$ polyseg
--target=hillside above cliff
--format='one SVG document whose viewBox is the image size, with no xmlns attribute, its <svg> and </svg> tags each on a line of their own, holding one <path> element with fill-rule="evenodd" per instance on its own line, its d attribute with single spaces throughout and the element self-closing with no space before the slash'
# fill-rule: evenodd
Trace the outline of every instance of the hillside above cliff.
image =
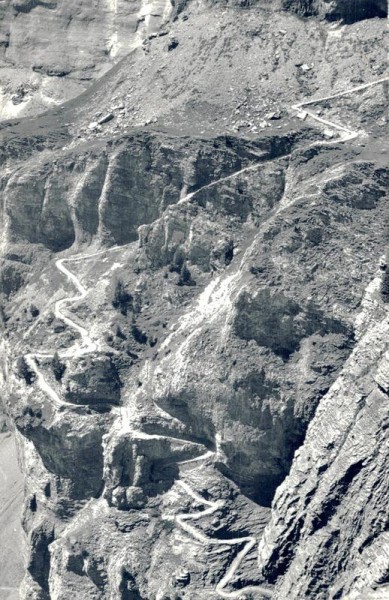
<svg viewBox="0 0 389 600">
<path fill-rule="evenodd" d="M 385 510 L 387 494 L 388 304 L 386 253 L 388 245 L 387 98 L 385 6 L 380 2 L 183 3 L 139 5 L 121 1 L 93 6 L 59 2 L 5 2 L 2 6 L 4 81 L 0 140 L 1 239 L 0 304 L 2 401 L 17 447 L 25 485 L 22 525 L 25 535 L 25 568 L 19 596 L 27 600 L 108 599 L 112 600 L 345 599 L 386 598 L 389 568 Z M 0 582 L 0 591 L 8 599 L 7 582 Z"/>
</svg>

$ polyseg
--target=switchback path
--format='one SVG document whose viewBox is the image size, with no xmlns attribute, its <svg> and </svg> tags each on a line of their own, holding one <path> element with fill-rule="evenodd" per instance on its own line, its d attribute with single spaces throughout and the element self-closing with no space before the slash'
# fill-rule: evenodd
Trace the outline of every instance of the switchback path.
<svg viewBox="0 0 389 600">
<path fill-rule="evenodd" d="M 267 586 L 263 585 L 247 586 L 243 589 L 231 591 L 225 590 L 245 557 L 256 545 L 257 541 L 256 537 L 250 536 L 219 540 L 208 536 L 201 532 L 194 526 L 189 524 L 188 521 L 195 521 L 207 516 L 211 515 L 224 505 L 224 501 L 208 501 L 198 494 L 184 481 L 178 481 L 178 485 L 190 496 L 197 502 L 206 506 L 204 510 L 194 513 L 182 513 L 173 517 L 181 528 L 198 541 L 206 545 L 237 546 L 244 545 L 232 562 L 225 575 L 217 584 L 215 590 L 220 597 L 227 598 L 237 598 L 241 597 L 243 592 L 260 592 L 265 598 L 272 598 L 272 590 Z M 209 452 L 207 456 L 198 458 L 208 458 Z M 169 516 L 163 515 L 166 520 Z"/>
<path fill-rule="evenodd" d="M 246 592 L 257 592 L 268 598 L 272 597 L 272 590 L 263 585 L 248 586 L 239 590 L 226 590 L 247 554 L 257 545 L 257 539 L 251 536 L 229 539 L 218 539 L 210 538 L 195 527 L 190 521 L 196 522 L 205 516 L 210 515 L 217 511 L 222 505 L 222 501 L 208 501 L 195 492 L 186 482 L 180 480 L 176 483 L 191 497 L 197 502 L 207 507 L 204 510 L 192 513 L 179 513 L 173 517 L 167 514 L 163 515 L 164 519 L 174 519 L 181 529 L 199 542 L 205 545 L 222 545 L 234 546 L 243 544 L 243 548 L 239 551 L 223 578 L 217 584 L 215 590 L 218 595 L 224 598 L 239 598 Z M 84 355 L 95 351 L 99 347 L 89 334 L 88 330 L 63 313 L 63 309 L 67 305 L 84 298 L 88 294 L 88 289 L 84 287 L 76 275 L 67 268 L 65 264 L 89 259 L 108 252 L 121 250 L 124 246 L 119 246 L 99 251 L 91 254 L 59 259 L 55 263 L 57 268 L 73 285 L 79 294 L 60 299 L 55 304 L 55 315 L 80 334 L 81 340 L 81 346 L 77 341 L 67 350 L 59 354 L 63 358 Z M 318 145 L 329 145 L 349 141 L 358 137 L 359 132 L 339 124 L 320 117 L 311 111 L 302 108 L 306 106 L 347 95 L 389 81 L 388 77 L 376 81 L 351 88 L 335 94 L 309 100 L 294 104 L 291 108 L 299 113 L 304 112 L 310 117 L 322 125 L 336 130 L 341 134 L 339 138 L 311 143 L 308 147 Z M 39 358 L 52 358 L 53 354 L 30 353 L 24 357 L 36 376 L 36 383 L 47 396 L 58 406 L 73 406 L 63 401 L 56 392 L 45 380 L 39 368 Z M 184 193 L 178 204 L 190 201 L 194 196 L 203 190 L 212 188 L 221 182 L 234 178 L 245 172 L 259 168 L 264 164 L 260 162 L 245 167 L 234 173 L 202 187 L 188 194 Z M 191 470 L 203 468 L 205 464 L 213 459 L 215 452 L 208 451 L 198 457 L 180 462 L 180 466 L 188 465 Z M 198 311 L 199 319 L 205 309 L 203 298 L 207 297 L 209 301 L 218 284 L 219 279 L 212 281 L 209 292 L 202 296 Z M 134 431 L 135 435 L 151 439 L 162 438 L 175 439 L 168 436 L 147 434 L 139 431 Z M 163 346 L 181 329 L 180 328 L 168 336 Z M 164 414 L 174 419 L 172 415 L 161 409 Z M 181 440 L 185 443 L 191 443 L 186 440 Z M 286 204 L 281 201 L 282 207 Z M 287 188 L 284 195 L 287 196 Z"/>
<path fill-rule="evenodd" d="M 57 318 L 63 320 L 67 325 L 77 331 L 81 337 L 81 346 L 75 341 L 74 345 L 63 352 L 58 353 L 60 358 L 78 357 L 93 352 L 97 349 L 97 345 L 91 338 L 87 329 L 77 324 L 63 313 L 62 310 L 67 304 L 84 299 L 88 292 L 88 289 L 84 287 L 76 276 L 66 267 L 64 263 L 69 262 L 75 262 L 92 258 L 108 252 L 117 251 L 123 247 L 114 247 L 90 254 L 67 258 L 58 259 L 55 264 L 58 270 L 65 275 L 68 280 L 74 285 L 80 294 L 63 298 L 55 302 L 54 313 Z M 37 385 L 51 400 L 57 407 L 70 406 L 79 406 L 72 403 L 63 401 L 56 391 L 47 383 L 39 367 L 39 359 L 53 359 L 54 353 L 47 354 L 39 353 L 30 353 L 25 355 L 25 359 L 29 367 L 35 374 Z"/>
<path fill-rule="evenodd" d="M 362 91 L 369 88 L 389 81 L 389 76 L 376 81 L 364 84 L 330 95 L 308 100 L 305 100 L 299 103 L 292 105 L 292 109 L 296 110 L 300 114 L 302 111 L 303 107 L 348 95 L 355 92 Z M 358 131 L 354 131 L 343 125 L 322 118 L 311 111 L 307 110 L 304 110 L 305 113 L 318 122 L 341 132 L 342 141 L 348 141 L 358 137 Z"/>
</svg>

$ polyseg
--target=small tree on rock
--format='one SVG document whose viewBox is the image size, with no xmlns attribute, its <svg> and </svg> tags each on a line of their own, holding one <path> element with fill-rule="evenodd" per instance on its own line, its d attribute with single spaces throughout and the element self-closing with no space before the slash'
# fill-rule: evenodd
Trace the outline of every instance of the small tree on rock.
<svg viewBox="0 0 389 600">
<path fill-rule="evenodd" d="M 123 340 L 127 339 L 126 338 L 126 336 L 123 332 L 119 324 L 116 323 L 114 326 L 114 328 L 115 336 Z"/>
<path fill-rule="evenodd" d="M 6 328 L 7 318 L 3 304 L 0 303 L 0 330 L 4 330 Z"/>
<path fill-rule="evenodd" d="M 175 251 L 173 256 L 172 261 L 169 267 L 169 271 L 171 272 L 175 272 L 180 273 L 181 270 L 185 261 L 185 254 L 182 248 L 182 247 L 179 246 Z"/>
<path fill-rule="evenodd" d="M 182 286 L 194 286 L 196 282 L 192 280 L 191 274 L 188 268 L 187 267 L 185 260 L 180 270 L 180 275 L 178 280 L 177 285 Z"/>
<path fill-rule="evenodd" d="M 38 316 L 39 316 L 40 312 L 38 308 L 33 304 L 31 304 L 29 309 L 32 317 L 35 318 Z"/>
<path fill-rule="evenodd" d="M 131 330 L 132 335 L 134 339 L 134 340 L 140 344 L 146 344 L 148 339 L 146 334 L 142 331 L 139 328 L 136 324 L 133 324 Z"/>
<path fill-rule="evenodd" d="M 56 380 L 57 381 L 61 381 L 63 376 L 66 369 L 66 367 L 64 363 L 62 363 L 59 357 L 58 352 L 55 352 L 54 356 L 53 356 L 51 364 L 54 376 Z"/>
<path fill-rule="evenodd" d="M 381 287 L 380 289 L 383 300 L 385 303 L 389 303 L 389 268 L 387 267 L 384 273 L 381 283 Z"/>
<path fill-rule="evenodd" d="M 31 385 L 33 382 L 35 378 L 35 374 L 34 373 L 30 368 L 24 356 L 22 356 L 18 358 L 16 367 L 17 369 L 17 374 L 19 378 L 23 378 L 27 384 L 27 385 Z"/>
<path fill-rule="evenodd" d="M 133 302 L 133 298 L 131 294 L 129 294 L 124 285 L 121 279 L 118 279 L 115 285 L 113 297 L 112 302 L 113 307 L 119 310 L 125 316 L 127 315 L 128 311 L 131 307 Z"/>
</svg>

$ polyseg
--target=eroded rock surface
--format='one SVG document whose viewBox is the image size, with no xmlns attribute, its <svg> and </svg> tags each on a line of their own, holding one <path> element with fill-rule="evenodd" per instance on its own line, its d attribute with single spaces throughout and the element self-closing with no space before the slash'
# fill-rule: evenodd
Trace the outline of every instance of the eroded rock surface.
<svg viewBox="0 0 389 600">
<path fill-rule="evenodd" d="M 388 368 L 387 304 L 381 291 L 386 267 L 382 259 L 387 243 L 387 178 L 383 140 L 387 83 L 381 64 L 383 21 L 372 18 L 352 26 L 341 12 L 346 3 L 328 3 L 329 19 L 342 15 L 345 27 L 314 18 L 303 21 L 281 6 L 193 5 L 177 5 L 169 34 L 153 35 L 80 97 L 41 116 L 3 124 L 1 151 L 1 333 L 3 404 L 13 424 L 25 480 L 23 526 L 26 536 L 26 569 L 20 597 L 31 600 L 123 599 L 312 598 L 371 598 L 385 593 L 389 551 L 385 530 Z M 112 6 L 92 15 L 82 6 L 69 24 L 69 40 L 85 19 L 85 44 L 97 25 L 112 35 Z M 74 8 L 59 3 L 17 2 L 19 24 L 46 11 L 55 19 Z M 115 8 L 124 33 L 133 4 Z M 324 16 L 323 4 L 305 3 L 310 15 Z M 62 78 L 47 64 L 39 77 Z M 79 75 L 74 63 L 65 80 Z M 292 6 L 302 16 L 302 2 Z"/>
<path fill-rule="evenodd" d="M 375 370 L 385 371 L 387 367 L 384 354 L 388 344 L 388 324 L 386 315 L 383 321 L 379 320 L 362 337 L 339 378 L 322 401 L 310 426 L 303 446 L 296 454 L 291 473 L 279 488 L 273 507 L 273 516 L 263 539 L 259 553 L 259 565 L 268 580 L 280 581 L 276 595 L 280 598 L 296 597 L 301 598 L 359 598 L 370 597 L 378 587 L 386 582 L 388 563 L 386 530 L 387 516 L 381 508 L 382 499 L 387 497 L 389 486 L 388 475 L 384 463 L 387 458 L 387 395 L 375 382 Z"/>
<path fill-rule="evenodd" d="M 154 2 L 129 2 L 125 0 L 98 2 L 92 8 L 89 2 L 71 2 L 63 0 L 46 1 L 36 0 L 4 0 L 0 8 L 0 71 L 1 75 L 0 118 L 11 118 L 39 113 L 78 95 L 129 52 L 140 45 L 145 37 L 156 32 L 167 19 L 171 11 L 171 4 L 162 0 Z"/>
</svg>

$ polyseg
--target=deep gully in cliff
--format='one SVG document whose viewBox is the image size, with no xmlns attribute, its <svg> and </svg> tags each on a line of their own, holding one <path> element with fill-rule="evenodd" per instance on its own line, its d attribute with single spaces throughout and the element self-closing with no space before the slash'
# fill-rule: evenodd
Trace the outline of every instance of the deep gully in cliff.
<svg viewBox="0 0 389 600">
<path fill-rule="evenodd" d="M 272 592 L 268 587 L 261 585 L 250 586 L 229 592 L 225 590 L 246 556 L 257 543 L 256 537 L 250 536 L 225 540 L 214 539 L 207 536 L 188 523 L 188 521 L 195 521 L 218 510 L 221 505 L 221 501 L 213 502 L 205 499 L 199 495 L 184 481 L 177 482 L 186 493 L 198 502 L 208 507 L 202 511 L 193 513 L 181 513 L 173 517 L 180 527 L 194 538 L 207 545 L 244 545 L 231 564 L 226 574 L 217 584 L 215 590 L 218 595 L 224 598 L 237 598 L 246 592 L 256 591 L 267 597 L 272 597 Z M 80 295 L 63 298 L 55 303 L 55 314 L 80 334 L 82 343 L 79 347 L 77 342 L 60 356 L 64 357 L 79 356 L 93 352 L 97 349 L 97 345 L 90 337 L 88 331 L 63 314 L 62 307 L 66 304 L 82 299 L 87 295 L 88 291 L 74 274 L 65 267 L 64 262 L 75 262 L 98 256 L 107 252 L 121 250 L 124 246 L 119 246 L 96 252 L 92 254 L 60 259 L 56 261 L 56 267 L 68 278 L 78 291 Z M 77 406 L 63 401 L 45 380 L 38 365 L 39 358 L 51 358 L 51 354 L 45 355 L 37 353 L 30 353 L 25 357 L 31 369 L 35 372 L 38 385 L 50 398 L 56 405 Z M 327 142 L 317 142 L 309 145 L 329 145 L 354 139 L 358 136 L 358 132 L 319 117 L 310 111 L 304 111 L 307 115 L 322 124 L 340 131 L 340 139 L 331 140 Z M 389 81 L 388 77 L 377 81 L 355 87 L 333 95 L 303 102 L 293 105 L 291 108 L 300 112 L 304 106 L 339 97 Z M 187 202 L 197 193 L 206 188 L 210 188 L 220 182 L 237 176 L 245 171 L 252 170 L 261 166 L 257 164 L 250 166 L 210 184 L 183 197 L 179 203 Z M 193 465 L 195 469 L 202 468 L 208 459 L 212 459 L 215 453 L 208 451 L 197 458 L 179 463 Z M 214 281 L 210 293 L 205 290 L 208 300 L 218 283 Z M 169 436 L 155 435 L 150 437 L 165 438 Z M 163 518 L 173 518 L 168 515 L 163 515 Z"/>
</svg>

